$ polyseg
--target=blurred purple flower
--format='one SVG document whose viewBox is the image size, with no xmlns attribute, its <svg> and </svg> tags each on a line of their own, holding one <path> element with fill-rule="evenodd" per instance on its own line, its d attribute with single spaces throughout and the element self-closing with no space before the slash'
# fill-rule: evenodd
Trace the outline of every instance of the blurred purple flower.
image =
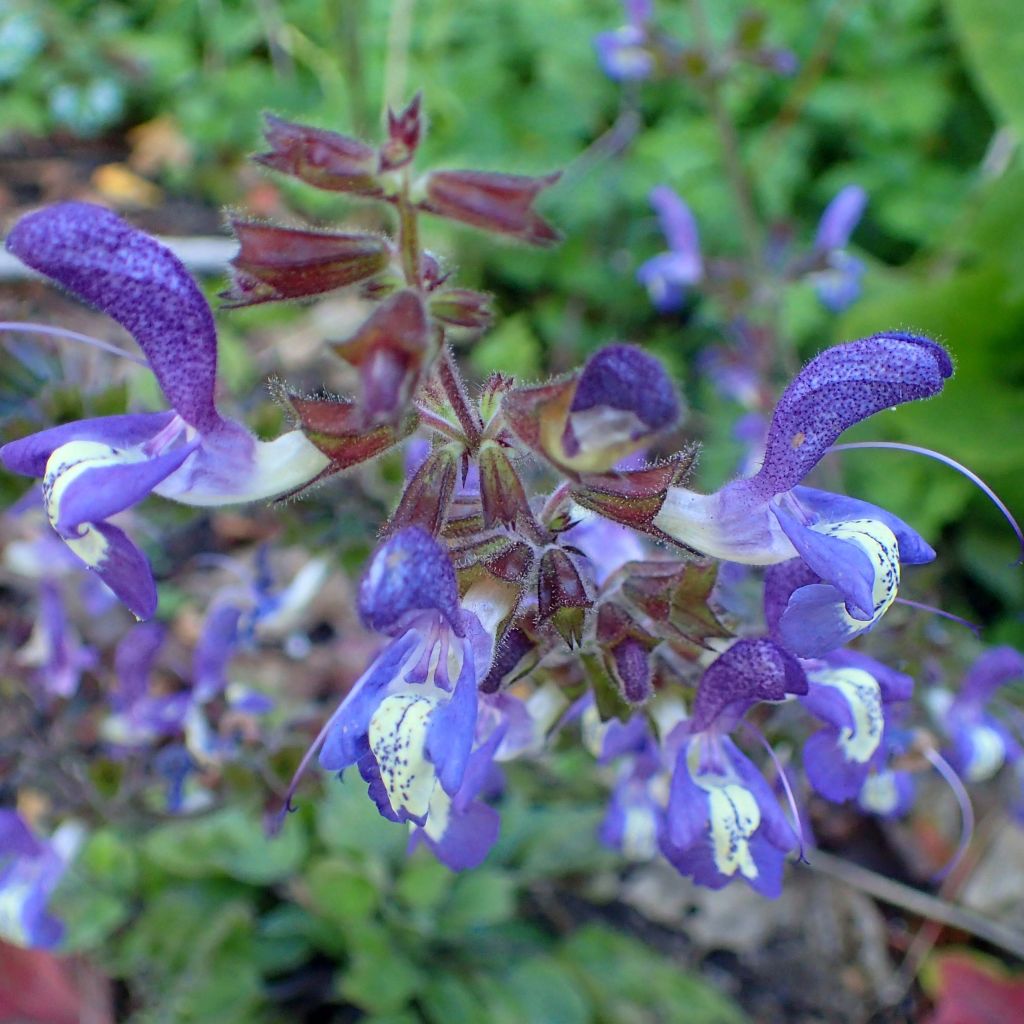
<svg viewBox="0 0 1024 1024">
<path fill-rule="evenodd" d="M 653 303 L 662 313 L 681 308 L 687 290 L 703 278 L 703 267 L 696 221 L 687 204 L 668 186 L 658 186 L 650 193 L 650 201 L 658 216 L 662 232 L 667 240 L 669 248 L 642 264 L 637 271 L 637 280 L 646 287 Z"/>
<path fill-rule="evenodd" d="M 860 295 L 862 278 L 865 270 L 863 262 L 846 250 L 850 236 L 862 217 L 868 199 L 866 191 L 858 185 L 849 185 L 840 190 L 825 209 L 818 226 L 814 244 L 815 262 L 821 267 L 810 275 L 821 302 L 831 311 L 837 313 L 851 305 Z"/>
<path fill-rule="evenodd" d="M 623 0 L 628 23 L 614 30 L 597 34 L 593 40 L 599 63 L 607 76 L 616 81 L 642 80 L 650 78 L 656 69 L 655 59 L 649 48 L 648 24 L 653 12 L 653 4 L 648 0 Z"/>
</svg>

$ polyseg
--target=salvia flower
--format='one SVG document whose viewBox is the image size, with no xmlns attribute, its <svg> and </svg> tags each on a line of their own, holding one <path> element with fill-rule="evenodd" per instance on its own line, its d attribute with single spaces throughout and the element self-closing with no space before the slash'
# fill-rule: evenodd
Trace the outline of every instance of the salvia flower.
<svg viewBox="0 0 1024 1024">
<path fill-rule="evenodd" d="M 296 429 L 268 442 L 255 439 L 243 425 L 222 417 L 215 403 L 217 344 L 212 314 L 199 288 L 176 257 L 164 246 L 102 207 L 72 201 L 24 217 L 8 236 L 7 247 L 14 255 L 120 323 L 136 339 L 172 408 L 168 412 L 118 415 L 67 423 L 7 444 L 0 451 L 0 458 L 9 470 L 43 479 L 44 504 L 51 524 L 73 552 L 108 585 L 138 618 L 149 618 L 156 608 L 156 590 L 146 558 L 110 518 L 154 493 L 189 505 L 210 506 L 258 500 L 293 491 L 319 477 L 330 461 Z"/>
<path fill-rule="evenodd" d="M 83 828 L 75 822 L 64 822 L 48 841 L 38 838 L 16 810 L 0 808 L 0 939 L 28 948 L 52 949 L 60 943 L 64 930 L 63 924 L 48 912 L 47 905 L 54 890 L 73 859 L 84 838 Z"/>
<path fill-rule="evenodd" d="M 830 311 L 838 313 L 852 304 L 859 297 L 864 269 L 863 262 L 847 250 L 849 239 L 861 218 L 867 203 L 867 193 L 859 185 L 849 185 L 840 190 L 825 209 L 819 223 L 814 243 L 814 258 L 819 267 L 810 277 L 819 299 Z"/>
<path fill-rule="evenodd" d="M 754 565 L 770 565 L 798 557 L 818 579 L 793 590 L 782 620 L 787 647 L 803 657 L 818 656 L 841 645 L 849 637 L 874 625 L 896 597 L 901 563 L 915 564 L 931 560 L 935 553 L 916 532 L 892 514 L 865 502 L 800 485 L 844 430 L 880 410 L 937 394 L 953 371 L 947 351 L 929 339 L 903 334 L 881 334 L 831 348 L 812 360 L 786 388 L 773 414 L 761 468 L 752 476 L 735 480 L 711 495 L 701 495 L 679 486 L 670 487 L 652 526 L 664 536 L 712 557 Z"/>
<path fill-rule="evenodd" d="M 1017 680 L 1024 681 L 1024 656 L 1014 648 L 1002 646 L 985 652 L 974 662 L 956 693 L 936 688 L 928 693 L 929 704 L 938 724 L 951 743 L 947 758 L 966 782 L 979 782 L 991 778 L 1006 764 L 1016 765 L 1024 759 L 1024 751 L 1014 734 L 998 713 L 999 695 L 1003 687 Z"/>
<path fill-rule="evenodd" d="M 642 264 L 637 271 L 637 280 L 646 287 L 652 301 L 658 310 L 667 312 L 681 308 L 688 289 L 700 282 L 704 274 L 697 224 L 693 214 L 685 202 L 669 186 L 658 186 L 650 193 L 650 201 L 658 216 L 661 228 L 670 248 Z"/>
<path fill-rule="evenodd" d="M 696 883 L 718 890 L 739 877 L 764 896 L 775 897 L 780 895 L 784 857 L 798 846 L 797 837 L 784 815 L 771 787 L 751 760 L 738 748 L 729 735 L 749 708 L 759 701 L 777 701 L 807 692 L 809 686 L 797 659 L 767 638 L 739 640 L 709 666 L 699 681 L 690 719 L 678 725 L 668 739 L 678 746 L 661 846 L 662 854 L 683 874 L 692 877 Z"/>
<path fill-rule="evenodd" d="M 510 427 L 523 443 L 568 474 L 603 472 L 647 446 L 660 435 L 674 428 L 682 419 L 683 409 L 672 383 L 658 359 L 633 345 L 611 344 L 594 353 L 577 375 L 544 385 L 512 389 L 504 394 L 502 408 Z"/>
<path fill-rule="evenodd" d="M 652 13 L 652 3 L 648 0 L 625 0 L 624 5 L 628 20 L 627 24 L 614 30 L 597 34 L 594 38 L 594 45 L 600 65 L 607 76 L 615 81 L 642 80 L 652 77 L 656 69 L 655 57 L 648 47 L 648 26 Z"/>
<path fill-rule="evenodd" d="M 887 751 L 883 743 L 889 704 L 907 702 L 912 697 L 913 679 L 859 653 L 843 651 L 832 655 L 822 662 L 805 664 L 809 691 L 798 699 L 825 726 L 810 736 L 803 748 L 803 764 L 808 780 L 815 791 L 828 799 L 838 803 L 860 798 L 873 770 L 884 769 Z M 868 789 L 868 799 L 873 795 L 881 803 L 881 794 L 876 792 L 880 784 L 877 779 Z"/>
<path fill-rule="evenodd" d="M 359 611 L 366 625 L 392 637 L 326 724 L 297 773 L 296 779 L 317 747 L 322 768 L 338 773 L 354 765 L 365 781 L 381 815 L 396 822 L 409 822 L 441 859 L 455 869 L 480 862 L 496 835 L 496 819 L 478 801 L 498 739 L 477 734 L 478 684 L 486 675 L 494 655 L 494 630 L 509 610 L 499 607 L 486 592 L 478 600 L 468 593 L 461 607 L 454 569 L 445 548 L 420 527 L 409 527 L 395 532 L 374 554 L 359 590 Z"/>
</svg>

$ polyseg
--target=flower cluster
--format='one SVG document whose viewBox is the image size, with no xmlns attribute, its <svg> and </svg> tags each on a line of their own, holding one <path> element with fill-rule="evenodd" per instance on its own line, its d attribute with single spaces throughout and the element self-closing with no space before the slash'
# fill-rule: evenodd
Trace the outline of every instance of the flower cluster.
<svg viewBox="0 0 1024 1024">
<path fill-rule="evenodd" d="M 168 638 L 149 561 L 118 523 L 151 495 L 205 507 L 296 495 L 333 474 L 376 458 L 408 438 L 409 474 L 358 586 L 358 613 L 366 629 L 386 638 L 302 757 L 275 824 L 281 827 L 305 770 L 316 760 L 328 773 L 359 773 L 377 810 L 455 870 L 480 864 L 498 836 L 502 761 L 536 752 L 577 718 L 603 764 L 618 763 L 602 838 L 634 858 L 661 855 L 682 874 L 714 889 L 740 879 L 768 897 L 780 893 L 786 859 L 805 843 L 796 791 L 883 814 L 903 813 L 912 798 L 911 676 L 850 645 L 883 626 L 908 569 L 937 557 L 915 529 L 883 508 L 806 482 L 846 429 L 896 405 L 938 397 L 954 369 L 947 350 L 929 338 L 894 330 L 827 348 L 795 374 L 772 407 L 763 404 L 764 380 L 754 375 L 764 421 L 752 437 L 753 464 L 712 494 L 689 485 L 698 448 L 679 439 L 686 407 L 662 362 L 637 345 L 609 343 L 576 369 L 537 385 L 496 373 L 472 396 L 448 345 L 450 331 L 480 333 L 490 320 L 488 296 L 456 287 L 438 258 L 420 246 L 420 216 L 430 213 L 539 246 L 558 238 L 533 205 L 555 179 L 473 171 L 411 171 L 424 129 L 419 99 L 389 118 L 381 145 L 269 117 L 262 165 L 321 189 L 350 194 L 394 213 L 393 235 L 318 231 L 234 220 L 240 248 L 225 297 L 229 307 L 311 297 L 356 284 L 373 307 L 351 338 L 329 346 L 357 372 L 355 395 L 283 393 L 292 425 L 273 440 L 261 440 L 217 406 L 217 346 L 212 313 L 196 284 L 165 246 L 103 208 L 70 202 L 29 214 L 8 235 L 9 251 L 125 328 L 140 346 L 170 408 L 68 422 L 4 444 L 0 459 L 13 472 L 38 479 L 49 532 L 25 541 L 20 558 L 40 585 L 37 632 L 20 651 L 43 707 L 69 700 L 104 659 L 68 622 L 60 573 L 82 569 L 141 620 L 117 645 L 99 742 L 122 753 L 149 753 L 171 812 L 203 804 L 197 777 L 234 757 L 246 741 L 232 725 L 273 710 L 266 696 L 228 683 L 231 658 L 317 594 L 328 571 L 317 557 L 279 592 L 261 567 L 210 598 L 181 686 L 153 684 Z M 970 782 L 1023 763 L 1020 747 L 997 707 L 997 689 L 1023 670 L 1020 655 L 1003 648 L 982 657 L 957 694 L 931 693 L 933 721 L 948 741 L 947 761 Z M 45 843 L 13 812 L 2 812 L 0 927 L 24 943 L 51 944 L 57 932 L 41 907 L 68 857 L 59 831 Z M 701 257 L 694 217 L 670 190 L 653 194 L 670 247 L 639 271 L 659 307 L 667 310 L 714 273 Z M 851 298 L 855 261 L 844 249 L 865 201 L 862 193 L 845 191 L 826 212 L 807 269 L 832 307 Z M 630 5 L 631 26 L 598 44 L 617 77 L 642 77 L 668 59 L 644 4 Z M 788 771 L 762 753 L 777 729 L 801 741 L 800 765 Z M 724 566 L 745 572 L 760 607 L 738 611 Z M 294 707 L 273 712 L 294 728 Z"/>
</svg>

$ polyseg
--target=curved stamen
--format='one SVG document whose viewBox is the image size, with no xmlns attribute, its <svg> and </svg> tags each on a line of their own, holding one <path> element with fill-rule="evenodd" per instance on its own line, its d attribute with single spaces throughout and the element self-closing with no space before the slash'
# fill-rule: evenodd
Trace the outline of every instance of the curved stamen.
<svg viewBox="0 0 1024 1024">
<path fill-rule="evenodd" d="M 936 607 L 905 598 L 897 597 L 895 603 L 931 613 L 962 625 L 971 630 L 975 636 L 980 638 L 982 630 L 981 626 L 954 614 Z"/>
<path fill-rule="evenodd" d="M 776 770 L 779 781 L 783 788 L 795 825 L 794 829 L 798 842 L 798 862 L 809 863 L 805 854 L 806 842 L 796 799 L 784 767 L 762 731 L 751 722 L 745 721 L 741 724 L 764 747 Z"/>
<path fill-rule="evenodd" d="M 292 799 L 297 789 L 300 780 L 323 744 L 330 729 L 345 705 L 344 699 L 324 724 L 303 757 L 293 775 L 285 794 L 281 808 L 274 814 L 267 814 L 264 820 L 264 831 L 268 837 L 273 837 L 278 834 L 288 814 L 298 809 L 292 805 Z"/>
<path fill-rule="evenodd" d="M 1021 548 L 1021 554 L 1013 565 L 1024 564 L 1024 533 L 1009 509 L 993 490 L 976 474 L 965 466 L 948 456 L 930 449 L 901 442 L 870 441 L 868 442 L 851 442 L 832 446 L 826 451 L 831 452 L 859 449 L 890 449 L 907 451 L 926 456 L 949 466 L 959 472 L 978 487 L 992 502 L 1001 513 L 1014 531 Z"/>
<path fill-rule="evenodd" d="M 25 322 L 12 322 L 0 321 L 0 331 L 6 331 L 38 334 L 82 342 L 105 352 L 119 356 L 146 368 L 150 368 L 149 364 L 144 358 L 137 356 L 111 344 L 84 334 L 55 326 Z"/>
<path fill-rule="evenodd" d="M 950 787 L 960 807 L 962 827 L 960 840 L 953 855 L 947 863 L 934 877 L 934 881 L 940 881 L 948 876 L 960 863 L 968 850 L 974 832 L 975 822 L 973 807 L 969 796 L 959 776 L 947 760 L 931 747 L 926 747 L 923 752 L 925 757 L 936 771 Z"/>
</svg>

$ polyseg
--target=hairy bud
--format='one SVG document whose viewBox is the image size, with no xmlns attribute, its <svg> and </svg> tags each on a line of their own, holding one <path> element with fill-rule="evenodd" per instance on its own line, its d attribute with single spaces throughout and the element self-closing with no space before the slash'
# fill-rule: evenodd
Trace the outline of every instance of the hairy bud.
<svg viewBox="0 0 1024 1024">
<path fill-rule="evenodd" d="M 570 647 L 578 645 L 582 639 L 586 610 L 593 606 L 579 572 L 570 556 L 561 548 L 551 547 L 543 553 L 538 572 L 538 616 L 541 623 L 550 622 Z"/>
</svg>

